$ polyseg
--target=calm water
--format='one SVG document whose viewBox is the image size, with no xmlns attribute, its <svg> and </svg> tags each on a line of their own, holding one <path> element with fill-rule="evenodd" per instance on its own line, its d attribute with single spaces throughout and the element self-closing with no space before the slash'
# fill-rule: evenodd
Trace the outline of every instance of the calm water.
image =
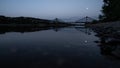
<svg viewBox="0 0 120 68">
<path fill-rule="evenodd" d="M 94 35 L 97 33 L 92 32 L 92 30 L 84 28 L 76 27 L 69 27 L 67 28 L 63 28 L 55 29 L 49 28 L 51 29 L 34 29 L 23 31 L 20 30 L 16 31 L 17 30 L 12 31 L 6 30 L 8 31 L 2 31 L 0 35 L 0 68 L 6 68 L 4 67 L 15 68 L 120 68 L 120 62 L 119 58 L 120 54 L 120 48 L 118 45 L 116 49 L 112 50 L 110 50 L 110 47 L 112 46 L 104 46 L 106 45 L 100 46 L 103 45 L 99 43 L 95 43 L 95 41 L 99 41 L 100 39 Z M 111 52 L 115 52 L 115 55 L 111 54 Z"/>
</svg>

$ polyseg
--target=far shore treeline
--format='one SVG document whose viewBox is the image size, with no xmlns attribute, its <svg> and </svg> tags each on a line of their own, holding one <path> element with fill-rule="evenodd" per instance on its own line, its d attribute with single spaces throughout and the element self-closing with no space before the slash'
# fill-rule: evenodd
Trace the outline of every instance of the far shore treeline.
<svg viewBox="0 0 120 68">
<path fill-rule="evenodd" d="M 47 24 L 51 21 L 49 20 L 41 19 L 29 17 L 10 17 L 2 16 L 1 14 L 0 19 L 0 24 L 15 24 L 13 23 L 18 24 L 32 24 L 45 23 Z"/>
<path fill-rule="evenodd" d="M 34 26 L 45 27 L 56 26 L 60 27 L 58 26 L 67 26 L 72 25 L 64 22 L 62 22 L 55 20 L 51 20 L 43 19 L 28 17 L 10 17 L 2 16 L 1 14 L 0 19 L 0 27 L 1 25 L 5 25 L 8 26 L 6 25 L 11 26 L 12 24 L 12 26 L 16 25 L 15 26 L 19 25 L 18 26 L 22 25 L 20 26 L 27 26 L 25 25 L 30 26 Z"/>
</svg>

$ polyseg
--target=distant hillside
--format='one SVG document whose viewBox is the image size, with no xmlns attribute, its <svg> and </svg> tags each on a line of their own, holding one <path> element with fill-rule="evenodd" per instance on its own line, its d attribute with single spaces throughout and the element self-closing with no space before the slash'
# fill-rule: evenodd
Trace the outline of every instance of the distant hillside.
<svg viewBox="0 0 120 68">
<path fill-rule="evenodd" d="M 0 26 L 3 27 L 5 26 L 10 27 L 61 27 L 70 26 L 73 24 L 69 24 L 64 22 L 56 21 L 57 20 L 54 21 L 43 19 L 34 18 L 30 17 L 12 17 L 0 16 Z"/>
<path fill-rule="evenodd" d="M 51 21 L 49 20 L 41 19 L 29 17 L 12 17 L 0 16 L 0 24 L 14 24 L 12 23 L 17 24 L 32 24 L 45 23 L 47 24 Z"/>
</svg>

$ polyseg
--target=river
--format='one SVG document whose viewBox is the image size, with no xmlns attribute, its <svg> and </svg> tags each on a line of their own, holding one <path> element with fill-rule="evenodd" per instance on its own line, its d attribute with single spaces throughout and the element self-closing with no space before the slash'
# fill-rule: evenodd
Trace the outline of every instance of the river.
<svg viewBox="0 0 120 68">
<path fill-rule="evenodd" d="M 103 44 L 96 42 L 101 40 L 99 39 L 101 38 L 94 36 L 97 34 L 91 30 L 92 29 L 81 27 L 65 27 L 63 28 L 48 28 L 42 29 L 18 30 L 12 30 L 0 31 L 0 68 L 6 68 L 4 67 L 15 68 L 120 68 L 120 61 L 119 57 L 115 55 L 109 54 L 108 53 L 110 51 L 110 47 L 108 51 L 108 46 L 102 45 Z M 117 51 L 119 51 L 120 52 L 119 48 Z M 112 50 L 111 52 L 113 52 Z"/>
</svg>

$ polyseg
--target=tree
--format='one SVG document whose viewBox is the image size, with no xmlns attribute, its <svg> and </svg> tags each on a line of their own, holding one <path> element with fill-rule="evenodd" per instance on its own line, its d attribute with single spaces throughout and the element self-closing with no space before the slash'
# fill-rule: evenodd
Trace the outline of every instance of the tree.
<svg viewBox="0 0 120 68">
<path fill-rule="evenodd" d="M 103 0 L 104 4 L 102 8 L 103 18 L 104 16 L 103 20 L 106 21 L 111 21 L 120 20 L 120 0 Z"/>
</svg>

